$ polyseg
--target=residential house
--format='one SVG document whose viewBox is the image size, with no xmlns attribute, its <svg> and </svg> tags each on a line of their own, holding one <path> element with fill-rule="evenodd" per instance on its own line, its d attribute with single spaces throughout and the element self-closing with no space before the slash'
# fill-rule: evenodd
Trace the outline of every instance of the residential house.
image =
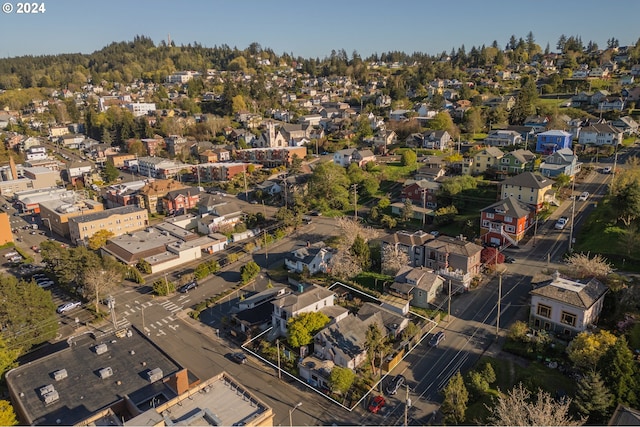
<svg viewBox="0 0 640 427">
<path fill-rule="evenodd" d="M 390 246 L 396 251 L 402 251 L 408 255 L 410 265 L 414 267 L 424 266 L 425 252 L 424 244 L 430 240 L 435 239 L 434 236 L 421 230 L 412 233 L 407 231 L 399 231 L 393 234 L 391 234 L 382 239 L 382 249 L 384 250 L 385 246 Z"/>
<path fill-rule="evenodd" d="M 407 119 L 407 113 L 410 111 L 402 109 L 398 109 L 400 110 L 394 110 L 389 113 L 389 120 L 396 121 L 402 121 Z"/>
<path fill-rule="evenodd" d="M 544 202 L 552 198 L 553 194 L 552 186 L 554 182 L 552 179 L 530 172 L 525 172 L 508 178 L 501 182 L 499 196 L 502 200 L 510 197 L 514 197 L 518 200 L 527 204 L 534 206 L 537 213 L 541 209 Z"/>
<path fill-rule="evenodd" d="M 197 222 L 197 228 L 199 233 L 204 234 L 210 234 L 219 232 L 232 230 L 235 225 L 242 221 L 243 213 L 240 207 L 236 203 L 224 201 L 226 202 L 216 204 L 212 206 L 208 206 L 208 211 L 202 214 L 201 218 Z M 201 205 L 198 209 L 202 209 Z"/>
<path fill-rule="evenodd" d="M 436 195 L 441 185 L 433 180 L 427 179 L 422 179 L 420 180 L 407 180 L 404 184 L 401 195 L 401 199 L 410 199 L 415 204 L 424 208 L 437 209 L 437 202 Z"/>
<path fill-rule="evenodd" d="M 623 132 L 616 127 L 605 123 L 597 123 L 581 128 L 578 142 L 582 145 L 589 145 L 591 144 L 599 146 L 606 145 L 610 145 L 614 146 L 622 144 L 623 136 Z"/>
<path fill-rule="evenodd" d="M 421 165 L 413 177 L 417 180 L 429 180 L 434 181 L 446 174 L 446 164 L 444 159 L 440 156 L 426 156 L 420 160 L 419 164 Z"/>
<path fill-rule="evenodd" d="M 559 336 L 570 338 L 597 323 L 603 307 L 605 295 L 608 290 L 606 285 L 594 278 L 587 281 L 576 281 L 560 277 L 560 274 L 556 273 L 551 280 L 538 286 L 531 291 L 531 305 L 529 321 L 532 327 L 552 332 Z"/>
<path fill-rule="evenodd" d="M 611 122 L 611 125 L 619 129 L 626 135 L 634 135 L 638 134 L 639 124 L 630 116 L 625 116 L 617 119 Z"/>
<path fill-rule="evenodd" d="M 499 172 L 510 175 L 517 174 L 527 171 L 533 171 L 535 167 L 537 156 L 529 150 L 518 149 L 511 152 L 507 152 L 500 160 L 497 168 Z"/>
<path fill-rule="evenodd" d="M 607 96 L 599 102 L 596 110 L 604 112 L 609 111 L 623 111 L 626 105 L 626 101 L 622 97 L 618 96 Z"/>
<path fill-rule="evenodd" d="M 185 188 L 169 191 L 162 199 L 163 212 L 167 214 L 178 214 L 185 213 L 190 209 L 197 208 L 201 192 L 198 188 L 192 187 Z"/>
<path fill-rule="evenodd" d="M 151 213 L 157 213 L 162 211 L 163 204 L 162 203 L 162 199 L 169 191 L 186 188 L 184 185 L 174 180 L 155 180 L 146 183 L 145 186 L 140 189 L 137 194 L 137 205 L 147 209 Z"/>
<path fill-rule="evenodd" d="M 274 309 L 272 315 L 272 321 L 273 333 L 282 336 L 286 336 L 288 320 L 302 313 L 322 311 L 325 307 L 331 307 L 334 305 L 335 293 L 327 288 L 314 285 L 304 285 L 300 284 L 297 291 L 280 297 L 272 301 Z"/>
<path fill-rule="evenodd" d="M 451 280 L 455 286 L 457 291 L 468 290 L 473 278 L 480 273 L 481 263 L 481 255 L 482 247 L 463 238 L 440 235 L 434 239 L 429 240 L 424 243 L 425 256 L 423 265 L 433 270 L 446 280 Z"/>
<path fill-rule="evenodd" d="M 567 148 L 571 149 L 573 136 L 571 133 L 561 130 L 551 130 L 537 134 L 536 153 L 540 153 L 548 155 L 560 149 Z"/>
<path fill-rule="evenodd" d="M 502 247 L 509 244 L 517 246 L 524 237 L 530 226 L 534 224 L 535 210 L 532 206 L 519 201 L 514 197 L 508 197 L 481 210 L 480 236 L 483 242 L 496 244 Z"/>
<path fill-rule="evenodd" d="M 520 133 L 515 131 L 509 130 L 492 130 L 485 139 L 484 143 L 489 146 L 500 147 L 504 147 L 517 145 L 522 144 L 522 137 Z"/>
<path fill-rule="evenodd" d="M 66 177 L 68 182 L 74 185 L 79 181 L 83 182 L 85 175 L 90 174 L 95 165 L 89 161 L 72 161 L 67 164 L 66 171 Z"/>
<path fill-rule="evenodd" d="M 437 297 L 443 290 L 445 280 L 440 276 L 427 268 L 421 267 L 414 268 L 409 266 L 405 266 L 400 269 L 396 275 L 393 283 L 389 289 L 390 293 L 394 294 L 409 300 L 411 305 L 420 308 L 429 308 L 435 301 Z"/>
<path fill-rule="evenodd" d="M 313 245 L 308 245 L 292 251 L 285 258 L 285 267 L 289 270 L 298 273 L 302 273 L 306 270 L 309 275 L 314 275 L 319 272 L 326 273 L 329 269 L 328 264 L 332 256 L 332 252 L 323 242 L 319 242 Z"/>
<path fill-rule="evenodd" d="M 238 150 L 235 151 L 236 157 L 238 161 L 261 164 L 266 167 L 271 167 L 286 166 L 290 165 L 294 156 L 296 156 L 300 159 L 304 159 L 307 155 L 307 147 L 289 147 L 285 146 L 278 148 L 257 148 Z"/>
<path fill-rule="evenodd" d="M 563 174 L 573 178 L 581 169 L 582 163 L 578 161 L 578 156 L 575 155 L 571 149 L 563 148 L 546 157 L 544 161 L 540 164 L 539 173 L 544 176 L 552 178 L 556 178 L 558 175 Z"/>
<path fill-rule="evenodd" d="M 499 162 L 504 155 L 503 151 L 496 147 L 487 147 L 476 153 L 470 161 L 463 163 L 463 174 L 478 175 L 485 173 L 489 167 L 497 170 Z"/>
<path fill-rule="evenodd" d="M 359 316 L 349 315 L 338 322 L 331 324 L 319 332 L 314 337 L 314 356 L 321 360 L 331 360 L 337 366 L 348 368 L 354 370 L 367 360 L 367 351 L 366 346 L 367 336 L 367 332 L 372 325 L 377 326 L 378 330 L 382 332 L 383 336 L 387 336 L 381 312 L 377 312 L 367 317 L 363 318 Z"/>
<path fill-rule="evenodd" d="M 591 104 L 591 98 L 592 94 L 583 91 L 571 97 L 571 106 L 575 108 L 581 108 L 587 106 Z"/>
<path fill-rule="evenodd" d="M 376 158 L 371 150 L 344 149 L 338 151 L 334 153 L 333 158 L 334 163 L 339 165 L 343 167 L 348 167 L 351 163 L 355 163 L 362 167 L 367 163 L 373 161 L 375 162 Z"/>
<path fill-rule="evenodd" d="M 524 126 L 531 127 L 535 133 L 542 132 L 546 130 L 549 119 L 543 116 L 534 115 L 526 118 L 524 122 Z"/>
<path fill-rule="evenodd" d="M 434 131 L 428 131 L 424 133 L 422 147 L 429 149 L 439 150 L 443 151 L 449 148 L 451 140 L 451 135 L 445 130 L 436 130 Z"/>
<path fill-rule="evenodd" d="M 592 95 L 591 94 L 590 100 L 590 104 L 597 107 L 603 100 L 609 96 L 612 96 L 610 92 L 606 90 L 599 90 Z"/>
</svg>

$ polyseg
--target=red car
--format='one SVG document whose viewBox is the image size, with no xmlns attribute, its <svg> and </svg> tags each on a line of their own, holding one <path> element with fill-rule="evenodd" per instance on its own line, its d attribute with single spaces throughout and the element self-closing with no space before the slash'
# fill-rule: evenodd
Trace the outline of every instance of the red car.
<svg viewBox="0 0 640 427">
<path fill-rule="evenodd" d="M 376 414 L 382 409 L 386 402 L 383 396 L 375 396 L 372 400 L 368 408 L 370 412 Z"/>
</svg>

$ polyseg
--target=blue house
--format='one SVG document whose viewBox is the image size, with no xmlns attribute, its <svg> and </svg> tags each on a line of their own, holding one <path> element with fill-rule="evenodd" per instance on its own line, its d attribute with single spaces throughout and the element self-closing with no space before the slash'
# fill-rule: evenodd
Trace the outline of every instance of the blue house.
<svg viewBox="0 0 640 427">
<path fill-rule="evenodd" d="M 538 134 L 537 137 L 536 152 L 548 155 L 553 153 L 560 149 L 567 148 L 572 149 L 572 134 L 568 132 L 560 130 L 550 130 Z"/>
</svg>

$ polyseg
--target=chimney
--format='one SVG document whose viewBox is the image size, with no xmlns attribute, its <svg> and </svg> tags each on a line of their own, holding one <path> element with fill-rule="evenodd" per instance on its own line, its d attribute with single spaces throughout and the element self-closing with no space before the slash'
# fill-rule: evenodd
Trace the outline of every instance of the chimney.
<svg viewBox="0 0 640 427">
<path fill-rule="evenodd" d="M 558 270 L 556 270 L 553 274 L 552 276 L 554 281 L 559 279 L 560 278 L 560 274 Z"/>
<path fill-rule="evenodd" d="M 181 395 L 189 390 L 189 384 L 188 373 L 187 369 L 182 369 L 175 374 L 169 377 L 166 383 L 170 388 L 174 390 L 177 395 Z"/>
</svg>

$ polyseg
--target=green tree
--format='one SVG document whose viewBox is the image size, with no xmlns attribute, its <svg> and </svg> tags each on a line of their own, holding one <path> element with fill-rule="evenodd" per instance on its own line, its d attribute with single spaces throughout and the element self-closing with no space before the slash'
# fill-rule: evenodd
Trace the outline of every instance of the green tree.
<svg viewBox="0 0 640 427">
<path fill-rule="evenodd" d="M 136 264 L 136 268 L 142 273 L 145 274 L 149 274 L 152 272 L 152 268 L 148 261 L 147 261 L 143 259 Z"/>
<path fill-rule="evenodd" d="M 429 124 L 432 129 L 437 130 L 446 130 L 452 138 L 457 138 L 459 134 L 459 131 L 457 127 L 454 123 L 450 115 L 447 111 L 441 111 L 435 115 L 435 117 L 431 120 Z"/>
<path fill-rule="evenodd" d="M 526 322 L 520 321 L 515 321 L 509 329 L 509 338 L 513 340 L 519 341 L 523 341 L 526 337 L 526 335 L 529 331 L 529 326 Z"/>
<path fill-rule="evenodd" d="M 287 338 L 290 345 L 295 348 L 310 344 L 313 340 L 313 336 L 325 327 L 329 323 L 330 319 L 323 312 L 307 312 L 290 318 L 287 324 Z"/>
<path fill-rule="evenodd" d="M 174 282 L 170 281 L 165 277 L 158 279 L 153 283 L 152 288 L 154 293 L 159 296 L 167 296 L 173 294 L 176 290 L 176 286 Z"/>
<path fill-rule="evenodd" d="M 33 281 L 28 282 L 18 281 L 15 277 L 7 275 L 0 275 L 0 289 L 2 289 L 2 304 L 0 304 L 0 324 L 3 328 L 2 335 L 6 343 L 6 348 L 14 350 L 19 349 L 21 353 L 28 351 L 31 347 L 45 342 L 55 337 L 58 329 L 58 322 L 52 297 L 50 292 L 40 287 Z M 9 360 L 14 353 L 10 352 L 8 358 Z M 5 362 L 9 361 L 5 357 Z"/>
<path fill-rule="evenodd" d="M 613 334 L 605 330 L 601 330 L 596 333 L 586 332 L 579 333 L 569 344 L 566 351 L 569 358 L 576 366 L 586 369 L 592 369 L 596 367 L 599 361 L 609 348 L 613 346 L 617 339 Z"/>
<path fill-rule="evenodd" d="M 613 405 L 613 396 L 609 391 L 603 380 L 598 372 L 594 370 L 588 370 L 585 374 L 577 383 L 577 387 L 576 396 L 574 402 L 579 412 L 588 417 L 589 424 L 604 425 L 609 420 L 610 414 L 610 410 Z"/>
<path fill-rule="evenodd" d="M 109 182 L 114 182 L 118 177 L 119 176 L 119 172 L 117 168 L 111 162 L 107 162 L 103 171 L 103 177 L 106 182 L 111 183 Z"/>
<path fill-rule="evenodd" d="M 0 425 L 5 426 L 11 426 L 19 424 L 14 410 L 10 402 L 6 400 L 0 400 Z"/>
<path fill-rule="evenodd" d="M 440 409 L 444 416 L 444 422 L 452 424 L 460 424 L 464 423 L 466 417 L 465 415 L 469 398 L 469 394 L 464 382 L 463 378 L 459 370 L 449 381 L 443 392 L 444 398 L 442 405 Z"/>
<path fill-rule="evenodd" d="M 538 96 L 535 80 L 531 78 L 523 79 L 524 81 L 516 99 L 515 105 L 510 112 L 509 117 L 510 124 L 522 125 L 527 117 L 536 113 L 536 109 L 535 104 L 537 100 Z"/>
<path fill-rule="evenodd" d="M 634 360 L 634 356 L 628 346 L 626 338 L 622 336 L 611 346 L 608 349 L 600 361 L 600 372 L 602 372 L 605 383 L 614 396 L 616 403 L 631 406 L 635 406 L 638 402 L 638 377 L 639 373 L 637 364 Z"/>
<path fill-rule="evenodd" d="M 468 133 L 472 135 L 472 138 L 474 138 L 476 133 L 478 133 L 482 130 L 483 126 L 483 121 L 480 108 L 474 107 L 466 111 L 464 115 L 464 130 Z"/>
<path fill-rule="evenodd" d="M 309 181 L 309 196 L 313 204 L 326 203 L 327 207 L 331 209 L 343 209 L 350 205 L 350 201 L 348 188 L 349 182 L 348 177 L 344 168 L 332 162 L 321 162 L 314 170 Z"/>
<path fill-rule="evenodd" d="M 571 177 L 569 175 L 562 173 L 560 173 L 555 179 L 555 184 L 558 189 L 561 189 L 569 185 L 571 181 Z"/>
<path fill-rule="evenodd" d="M 1 334 L 0 336 L 0 378 L 4 378 L 4 373 L 13 368 L 17 366 L 16 360 L 20 354 L 19 350 L 15 348 L 12 349 L 7 347 L 6 343 Z"/>
<path fill-rule="evenodd" d="M 640 215 L 640 181 L 633 181 L 618 189 L 612 196 L 611 201 L 611 205 L 616 215 L 617 219 L 622 221 L 626 227 L 630 227 L 631 223 Z"/>
<path fill-rule="evenodd" d="M 114 236 L 114 234 L 112 231 L 105 229 L 101 229 L 92 235 L 88 240 L 88 244 L 89 248 L 93 250 L 97 250 L 106 244 L 107 240 Z"/>
<path fill-rule="evenodd" d="M 378 201 L 377 206 L 380 210 L 383 210 L 390 206 L 391 202 L 390 201 L 387 197 L 383 197 Z"/>
<path fill-rule="evenodd" d="M 402 153 L 401 158 L 401 162 L 402 166 L 408 167 L 415 168 L 417 164 L 417 155 L 415 151 L 411 150 L 404 150 Z"/>
<path fill-rule="evenodd" d="M 358 234 L 355 238 L 353 243 L 350 249 L 350 253 L 355 257 L 362 268 L 366 270 L 370 266 L 371 262 L 370 255 L 370 249 L 366 241 Z"/>
<path fill-rule="evenodd" d="M 371 323 L 366 331 L 365 344 L 364 346 L 367 352 L 367 357 L 371 364 L 373 374 L 377 375 L 379 364 L 381 364 L 385 355 L 390 349 L 385 336 L 379 326 L 375 323 Z M 376 364 L 376 360 L 380 360 L 378 365 Z"/>
<path fill-rule="evenodd" d="M 397 223 L 396 219 L 388 215 L 383 215 L 380 221 L 381 225 L 388 229 L 392 229 L 396 227 Z"/>
<path fill-rule="evenodd" d="M 335 393 L 344 394 L 348 392 L 352 385 L 355 379 L 355 373 L 351 369 L 338 366 L 334 366 L 330 373 L 329 380 L 329 385 L 331 390 Z"/>
<path fill-rule="evenodd" d="M 252 280 L 259 274 L 261 269 L 259 265 L 253 261 L 248 262 L 248 263 L 241 267 L 240 274 L 241 272 L 241 282 L 244 284 L 248 283 Z"/>
<path fill-rule="evenodd" d="M 407 198 L 404 202 L 401 216 L 402 220 L 402 221 L 406 222 L 410 221 L 413 217 L 414 210 L 413 205 L 411 199 Z"/>
</svg>

